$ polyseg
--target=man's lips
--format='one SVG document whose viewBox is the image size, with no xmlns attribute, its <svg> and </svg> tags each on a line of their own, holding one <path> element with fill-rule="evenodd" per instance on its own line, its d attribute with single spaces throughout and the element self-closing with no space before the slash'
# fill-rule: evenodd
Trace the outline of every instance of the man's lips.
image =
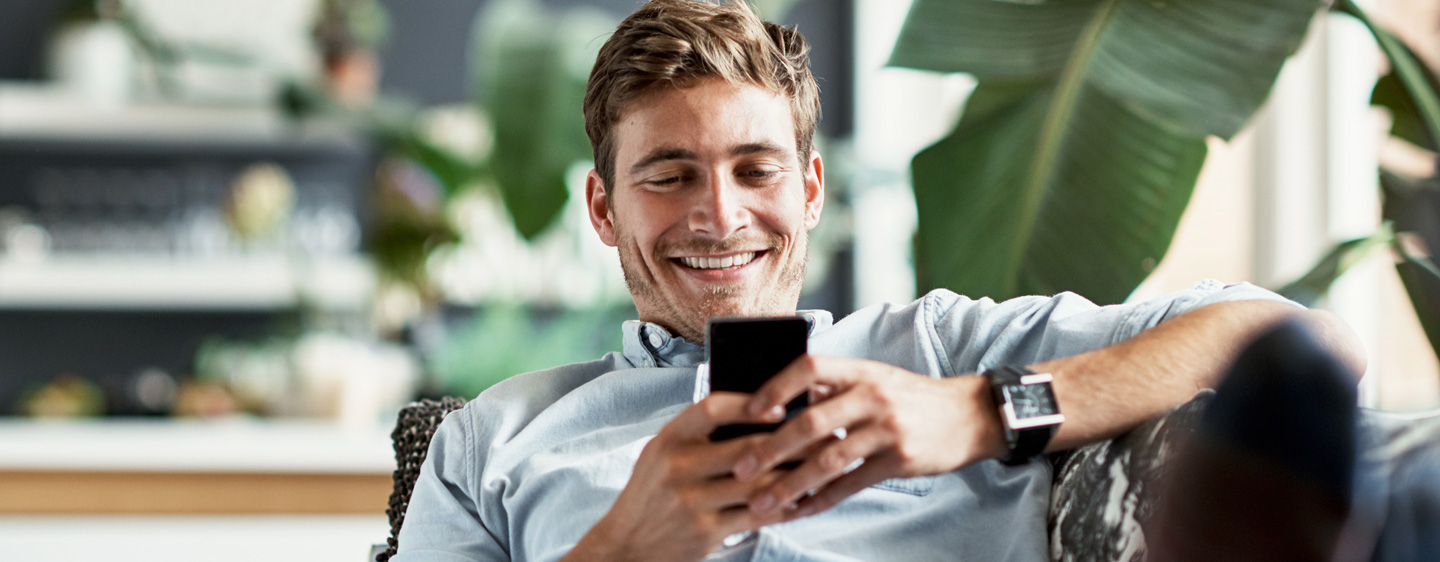
<svg viewBox="0 0 1440 562">
<path fill-rule="evenodd" d="M 742 252 L 721 256 L 690 256 L 671 258 L 672 260 L 690 269 L 703 270 L 714 270 L 738 268 L 753 262 L 756 258 L 765 253 L 764 251 L 753 251 L 749 252 Z"/>
</svg>

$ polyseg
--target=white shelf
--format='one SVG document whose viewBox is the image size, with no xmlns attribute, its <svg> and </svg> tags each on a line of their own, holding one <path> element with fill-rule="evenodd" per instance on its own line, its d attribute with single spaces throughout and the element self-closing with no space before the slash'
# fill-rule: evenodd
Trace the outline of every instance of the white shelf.
<svg viewBox="0 0 1440 562">
<path fill-rule="evenodd" d="M 320 421 L 239 419 L 219 421 L 193 420 L 134 420 L 38 421 L 14 419 L 0 421 L 0 471 L 81 471 L 318 474 L 391 474 L 396 467 L 389 427 L 348 428 Z"/>
<path fill-rule="evenodd" d="M 303 296 L 321 307 L 336 309 L 355 309 L 367 305 L 375 285 L 375 275 L 368 261 L 358 256 L 323 258 L 307 262 L 292 261 L 277 257 L 206 259 L 186 259 L 163 257 L 81 257 L 75 256 L 26 261 L 0 259 L 0 309 L 72 308 L 107 309 L 270 309 L 293 305 Z"/>
<path fill-rule="evenodd" d="M 311 121 L 302 124 L 294 123 L 273 106 L 202 105 L 160 101 L 106 104 L 87 99 L 78 93 L 55 85 L 36 85 L 0 82 L 0 138 L 96 141 L 111 140 L 119 141 L 198 142 L 215 144 L 288 142 L 330 144 L 354 144 L 357 139 L 337 124 Z"/>
</svg>

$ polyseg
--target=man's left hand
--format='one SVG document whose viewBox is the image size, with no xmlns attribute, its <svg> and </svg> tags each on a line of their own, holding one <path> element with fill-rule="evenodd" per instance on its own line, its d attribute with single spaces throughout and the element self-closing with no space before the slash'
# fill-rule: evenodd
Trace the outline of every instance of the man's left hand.
<svg viewBox="0 0 1440 562">
<path fill-rule="evenodd" d="M 805 393 L 812 395 L 812 404 L 765 439 L 757 441 L 748 455 L 743 455 L 733 470 L 738 479 L 755 478 L 788 459 L 804 459 L 794 471 L 752 496 L 749 507 L 761 515 L 794 504 L 791 518 L 805 517 L 829 508 L 851 495 L 885 479 L 942 474 L 1003 453 L 1005 444 L 985 379 L 977 376 L 936 379 L 876 361 L 804 355 L 765 384 L 753 397 L 749 413 L 776 421 L 784 418 L 784 404 Z M 857 460 L 864 463 L 847 472 Z"/>
</svg>

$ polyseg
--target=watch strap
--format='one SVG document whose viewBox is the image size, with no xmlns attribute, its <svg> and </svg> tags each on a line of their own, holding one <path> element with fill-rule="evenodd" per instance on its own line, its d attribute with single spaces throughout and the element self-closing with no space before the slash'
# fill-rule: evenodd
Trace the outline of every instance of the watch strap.
<svg viewBox="0 0 1440 562">
<path fill-rule="evenodd" d="M 1018 466 L 1026 464 L 1030 459 L 1043 453 L 1055 430 L 1055 426 L 1040 426 L 1016 431 L 1015 441 L 1010 444 L 1010 448 L 1005 455 L 999 458 L 1000 462 L 1008 466 Z"/>
</svg>

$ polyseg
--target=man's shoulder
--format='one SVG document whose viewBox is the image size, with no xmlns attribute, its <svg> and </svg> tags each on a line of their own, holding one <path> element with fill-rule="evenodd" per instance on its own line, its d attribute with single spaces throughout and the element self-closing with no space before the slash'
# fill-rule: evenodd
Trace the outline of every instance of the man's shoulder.
<svg viewBox="0 0 1440 562">
<path fill-rule="evenodd" d="M 536 401 L 547 403 L 604 374 L 617 370 L 631 367 L 628 361 L 621 353 L 611 352 L 595 360 L 562 365 L 515 375 L 495 384 L 476 397 L 475 401 L 512 403 L 518 400 L 526 402 Z"/>
</svg>

